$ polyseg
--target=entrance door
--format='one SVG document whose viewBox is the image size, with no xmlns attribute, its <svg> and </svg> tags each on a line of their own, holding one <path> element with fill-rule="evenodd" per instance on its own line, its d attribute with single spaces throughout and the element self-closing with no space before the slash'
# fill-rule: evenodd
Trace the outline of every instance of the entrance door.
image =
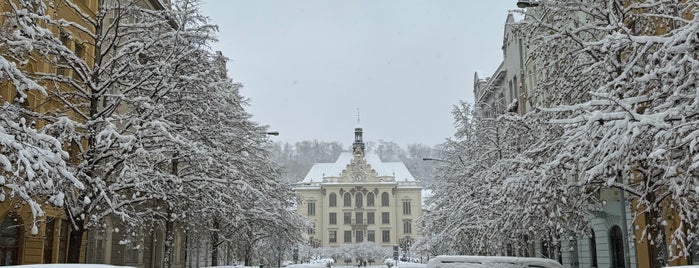
<svg viewBox="0 0 699 268">
<path fill-rule="evenodd" d="M 12 213 L 8 213 L 3 219 L 0 225 L 0 266 L 13 265 L 18 265 L 18 250 L 20 245 L 21 223 L 18 217 Z"/>
<path fill-rule="evenodd" d="M 610 248 L 612 260 L 612 268 L 620 268 L 625 267 L 625 259 L 623 245 L 624 241 L 622 233 L 621 227 L 614 225 L 610 231 Z"/>
</svg>

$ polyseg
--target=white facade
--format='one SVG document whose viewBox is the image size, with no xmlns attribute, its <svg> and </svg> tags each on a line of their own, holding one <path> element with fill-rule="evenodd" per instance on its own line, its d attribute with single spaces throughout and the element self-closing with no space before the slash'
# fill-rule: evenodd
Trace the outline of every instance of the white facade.
<svg viewBox="0 0 699 268">
<path fill-rule="evenodd" d="M 383 162 L 374 154 L 365 154 L 361 128 L 356 128 L 353 152 L 343 152 L 334 163 L 316 163 L 301 183 L 294 186 L 302 201 L 297 208 L 299 213 L 309 218 L 315 225 L 308 233 L 309 239 L 314 246 L 327 247 L 337 247 L 347 244 L 367 242 L 374 242 L 383 247 L 390 247 L 413 242 L 418 238 L 418 220 L 421 215 L 421 183 L 413 177 L 402 162 Z"/>
<path fill-rule="evenodd" d="M 507 111 L 524 113 L 519 107 L 522 90 L 524 63 L 524 37 L 520 32 L 516 30 L 517 25 L 512 14 L 508 14 L 505 26 L 502 49 L 503 53 L 503 60 L 493 75 L 487 78 L 480 78 L 477 73 L 474 76 L 474 94 L 476 101 L 475 108 L 478 113 L 488 117 L 494 117 Z"/>
</svg>

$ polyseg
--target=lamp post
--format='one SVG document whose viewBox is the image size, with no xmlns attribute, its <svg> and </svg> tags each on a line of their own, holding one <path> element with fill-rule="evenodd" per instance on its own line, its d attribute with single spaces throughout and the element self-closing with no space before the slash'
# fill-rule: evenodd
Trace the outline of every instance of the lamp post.
<svg viewBox="0 0 699 268">
<path fill-rule="evenodd" d="M 449 163 L 451 162 L 446 160 L 435 158 L 425 157 L 421 159 L 424 161 L 432 161 L 445 162 Z"/>
<path fill-rule="evenodd" d="M 277 131 L 271 131 L 263 133 L 270 136 L 278 136 L 279 134 L 279 132 Z"/>
<path fill-rule="evenodd" d="M 453 161 L 446 160 L 437 158 L 425 157 L 421 159 L 424 161 L 432 161 L 443 162 L 451 164 L 455 164 L 455 162 Z M 467 162 L 471 163 L 471 161 L 465 161 L 462 159 L 460 155 L 458 157 L 460 163 L 465 166 Z"/>
</svg>

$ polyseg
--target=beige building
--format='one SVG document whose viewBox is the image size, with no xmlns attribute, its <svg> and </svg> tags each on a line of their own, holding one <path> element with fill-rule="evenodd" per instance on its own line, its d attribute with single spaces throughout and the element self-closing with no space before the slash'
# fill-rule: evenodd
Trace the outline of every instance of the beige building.
<svg viewBox="0 0 699 268">
<path fill-rule="evenodd" d="M 318 247 L 336 247 L 351 243 L 374 242 L 383 247 L 401 246 L 402 248 L 418 239 L 417 222 L 421 215 L 421 183 L 414 178 L 402 162 L 382 162 L 376 154 L 365 154 L 365 148 L 362 138 L 362 128 L 356 127 L 355 132 L 355 139 L 352 152 L 343 152 L 334 163 L 315 163 L 302 182 L 296 185 L 295 189 L 302 199 L 298 207 L 299 213 L 308 217 L 314 223 L 314 227 L 308 231 L 312 245 Z"/>
</svg>

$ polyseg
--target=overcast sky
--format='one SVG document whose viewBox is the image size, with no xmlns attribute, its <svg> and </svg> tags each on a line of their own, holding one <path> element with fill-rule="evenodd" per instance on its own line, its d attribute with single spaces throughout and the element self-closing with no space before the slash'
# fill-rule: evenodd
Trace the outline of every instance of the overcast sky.
<svg viewBox="0 0 699 268">
<path fill-rule="evenodd" d="M 304 140 L 338 141 L 348 146 L 352 143 L 358 108 L 366 141 L 384 140 L 396 142 L 404 146 L 413 143 L 436 145 L 453 135 L 451 108 L 460 100 L 473 101 L 473 75 L 477 71 L 489 77 L 502 60 L 501 47 L 505 20 L 509 10 L 514 10 L 516 1 L 506 0 L 276 0 L 205 0 L 202 10 L 220 29 L 219 42 L 212 47 L 228 57 L 229 76 L 244 85 L 242 94 L 251 100 L 248 110 L 256 121 L 280 132 L 273 140 L 293 142 Z"/>
</svg>

